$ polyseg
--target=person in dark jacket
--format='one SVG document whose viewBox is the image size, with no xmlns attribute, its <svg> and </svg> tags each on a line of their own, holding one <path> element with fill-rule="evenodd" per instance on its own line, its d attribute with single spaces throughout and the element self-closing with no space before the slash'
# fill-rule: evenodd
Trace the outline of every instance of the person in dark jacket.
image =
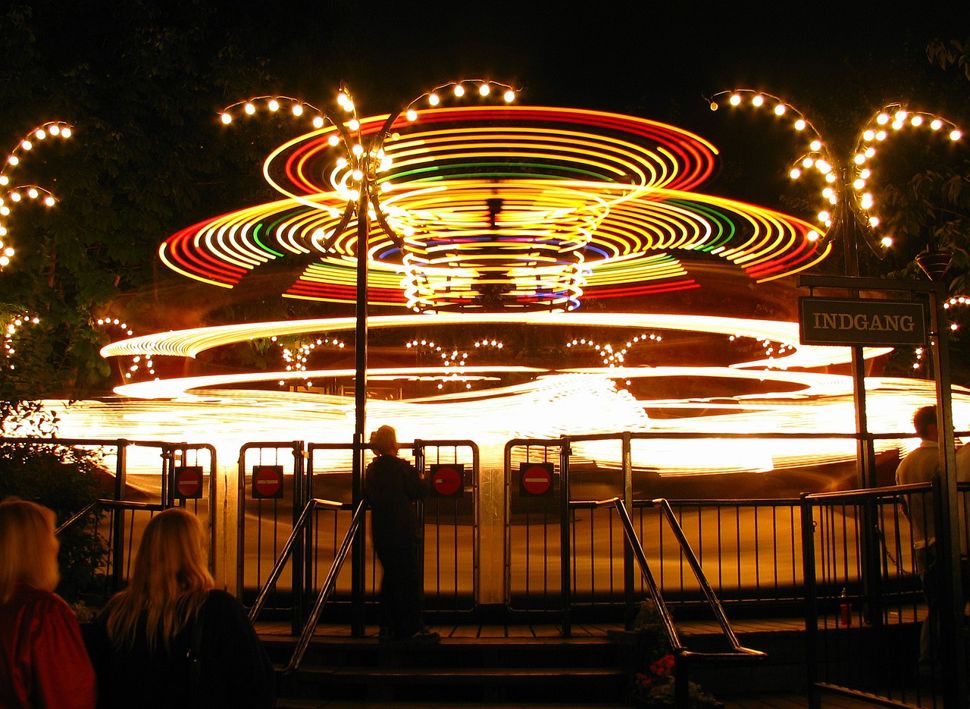
<svg viewBox="0 0 970 709">
<path fill-rule="evenodd" d="M 378 456 L 367 467 L 364 484 L 365 497 L 372 510 L 372 537 L 374 548 L 383 569 L 383 574 L 380 594 L 382 614 L 382 639 L 404 641 L 438 642 L 438 634 L 425 631 L 422 620 L 422 596 L 423 592 L 418 555 L 420 549 L 418 524 L 413 502 L 428 495 L 428 486 L 412 465 L 398 456 L 398 446 L 395 429 L 386 425 L 371 434 L 370 442 Z"/>
<path fill-rule="evenodd" d="M 195 708 L 223 706 L 255 708 L 271 707 L 276 703 L 273 670 L 241 605 L 232 595 L 213 588 L 215 584 L 205 564 L 205 538 L 198 518 L 181 508 L 172 508 L 157 514 L 145 528 L 128 587 L 113 597 L 88 634 L 89 648 L 98 678 L 99 707 L 168 707 Z"/>
</svg>

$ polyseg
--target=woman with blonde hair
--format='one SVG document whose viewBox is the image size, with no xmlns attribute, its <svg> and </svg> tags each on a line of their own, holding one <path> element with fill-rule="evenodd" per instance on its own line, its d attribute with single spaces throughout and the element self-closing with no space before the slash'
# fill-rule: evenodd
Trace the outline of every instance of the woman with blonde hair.
<svg viewBox="0 0 970 709">
<path fill-rule="evenodd" d="M 439 634 L 427 632 L 422 621 L 422 586 L 418 556 L 420 550 L 418 525 L 413 502 L 426 496 L 429 487 L 411 464 L 398 456 L 399 449 L 394 427 L 384 425 L 371 434 L 370 443 L 377 456 L 366 468 L 364 486 L 365 497 L 372 511 L 372 540 L 383 571 L 380 593 L 382 618 L 381 625 L 381 639 L 396 641 L 414 641 L 432 643 L 439 641 Z"/>
<path fill-rule="evenodd" d="M 95 702 L 95 678 L 75 615 L 66 602 L 53 592 L 59 581 L 58 557 L 59 545 L 55 532 L 55 515 L 50 509 L 28 501 L 6 500 L 0 504 L 0 707 L 22 707 L 91 708 Z"/>
<path fill-rule="evenodd" d="M 230 594 L 214 589 L 214 581 L 206 566 L 204 530 L 197 518 L 180 507 L 159 512 L 146 526 L 127 588 L 113 597 L 95 624 L 90 643 L 99 683 L 99 706 L 182 707 L 264 707 L 274 705 L 273 670 L 240 604 Z"/>
</svg>

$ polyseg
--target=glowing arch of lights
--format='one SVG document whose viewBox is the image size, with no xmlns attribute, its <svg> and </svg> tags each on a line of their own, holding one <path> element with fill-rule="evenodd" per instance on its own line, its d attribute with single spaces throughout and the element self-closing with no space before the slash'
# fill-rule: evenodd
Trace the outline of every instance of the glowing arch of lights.
<svg viewBox="0 0 970 709">
<path fill-rule="evenodd" d="M 810 240 L 811 225 L 776 211 L 694 191 L 712 174 L 717 152 L 712 144 L 682 129 L 642 118 L 576 109 L 510 106 L 471 106 L 409 111 L 392 122 L 376 180 L 382 188 L 381 206 L 387 225 L 404 238 L 403 249 L 376 223 L 370 232 L 370 302 L 425 311 L 482 309 L 491 297 L 507 307 L 573 310 L 583 298 L 614 298 L 698 287 L 681 257 L 724 259 L 760 283 L 808 269 L 827 255 L 829 247 Z M 355 299 L 356 228 L 342 225 L 347 202 L 357 199 L 350 162 L 342 155 L 337 126 L 322 126 L 280 145 L 264 162 L 264 177 L 285 198 L 205 220 L 171 236 L 160 246 L 160 258 L 175 272 L 228 289 L 242 284 L 247 275 L 274 261 L 291 260 L 299 274 L 285 292 L 285 297 L 347 303 Z M 379 132 L 388 117 L 378 116 L 359 121 L 362 137 Z"/>
</svg>

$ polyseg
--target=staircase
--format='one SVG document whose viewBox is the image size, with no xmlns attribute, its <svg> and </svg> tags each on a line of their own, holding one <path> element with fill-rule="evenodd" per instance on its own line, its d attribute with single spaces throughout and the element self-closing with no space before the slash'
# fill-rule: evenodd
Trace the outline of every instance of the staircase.
<svg viewBox="0 0 970 709">
<path fill-rule="evenodd" d="M 374 636 L 362 638 L 326 634 L 326 627 L 314 637 L 298 672 L 280 678 L 278 707 L 310 707 L 333 701 L 369 704 L 402 703 L 587 704 L 624 706 L 628 677 L 622 666 L 622 650 L 603 634 L 560 639 L 553 627 L 545 635 L 540 627 L 538 638 L 532 625 L 514 629 L 471 626 L 456 628 L 436 645 L 379 642 Z M 291 636 L 262 633 L 261 638 L 275 666 L 284 667 L 297 640 Z M 482 631 L 502 631 L 502 637 L 482 637 Z"/>
</svg>

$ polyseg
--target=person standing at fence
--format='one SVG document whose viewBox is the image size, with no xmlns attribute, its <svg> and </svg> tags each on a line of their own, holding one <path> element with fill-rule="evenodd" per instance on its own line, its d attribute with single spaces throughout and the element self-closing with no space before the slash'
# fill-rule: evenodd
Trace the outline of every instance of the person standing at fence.
<svg viewBox="0 0 970 709">
<path fill-rule="evenodd" d="M 272 707 L 275 703 L 273 670 L 241 605 L 233 596 L 214 588 L 215 583 L 205 564 L 205 539 L 200 520 L 182 508 L 172 508 L 155 515 L 145 528 L 128 587 L 113 597 L 95 623 L 88 639 L 99 683 L 99 707 Z"/>
<path fill-rule="evenodd" d="M 59 581 L 58 556 L 59 544 L 55 534 L 55 516 L 51 510 L 28 501 L 6 500 L 0 504 L 0 706 L 7 708 L 89 709 L 95 706 L 95 675 L 86 651 L 77 619 L 68 604 L 53 592 Z"/>
<path fill-rule="evenodd" d="M 429 487 L 412 465 L 398 456 L 398 446 L 395 429 L 385 424 L 371 434 L 370 443 L 378 456 L 366 468 L 364 484 L 365 497 L 372 510 L 372 541 L 383 570 L 380 595 L 381 603 L 381 639 L 402 641 L 437 642 L 440 636 L 425 630 L 422 620 L 422 585 L 418 555 L 420 551 L 418 522 L 413 503 L 427 496 Z"/>
<path fill-rule="evenodd" d="M 928 608 L 928 615 L 921 628 L 920 643 L 920 670 L 925 673 L 930 672 L 937 658 L 937 639 L 939 635 L 939 593 L 941 580 L 938 576 L 938 547 L 936 543 L 932 496 L 928 494 L 910 495 L 905 509 L 911 524 L 916 569 L 920 575 Z M 938 440 L 937 410 L 935 406 L 926 406 L 916 410 L 913 421 L 914 427 L 921 440 L 920 445 L 906 456 L 900 463 L 896 472 L 896 484 L 928 483 L 939 477 L 942 470 Z M 959 482 L 970 482 L 970 466 L 958 462 L 956 474 Z M 962 515 L 959 521 L 962 552 L 962 557 L 966 558 L 966 523 Z M 966 575 L 964 575 L 964 597 L 966 597 Z M 958 458 L 965 459 L 966 455 L 958 453 Z"/>
</svg>

